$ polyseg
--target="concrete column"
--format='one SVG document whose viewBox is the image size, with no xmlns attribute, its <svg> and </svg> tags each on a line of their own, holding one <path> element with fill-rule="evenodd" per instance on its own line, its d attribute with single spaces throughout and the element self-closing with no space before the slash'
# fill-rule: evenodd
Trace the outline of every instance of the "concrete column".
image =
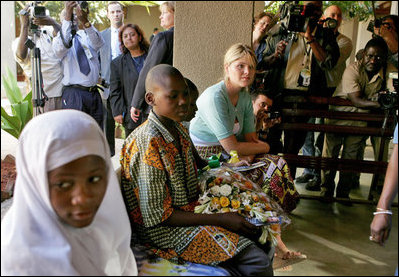
<svg viewBox="0 0 399 277">
<path fill-rule="evenodd" d="M 176 1 L 175 18 L 174 51 L 174 66 L 180 70 L 184 76 L 193 81 L 197 86 L 201 94 L 208 87 L 223 79 L 223 64 L 224 54 L 230 46 L 236 43 L 243 43 L 251 45 L 252 22 L 253 14 L 259 13 L 259 3 L 252 1 Z"/>
<path fill-rule="evenodd" d="M 396 1 L 391 1 L 391 10 L 390 14 L 398 15 L 398 2 Z"/>
<path fill-rule="evenodd" d="M 1 75 L 5 75 L 7 66 L 10 68 L 12 73 L 16 76 L 16 63 L 13 56 L 11 48 L 11 44 L 15 37 L 15 20 L 14 9 L 15 1 L 1 1 Z M 1 98 L 6 97 L 2 84 L 1 89 Z"/>
</svg>

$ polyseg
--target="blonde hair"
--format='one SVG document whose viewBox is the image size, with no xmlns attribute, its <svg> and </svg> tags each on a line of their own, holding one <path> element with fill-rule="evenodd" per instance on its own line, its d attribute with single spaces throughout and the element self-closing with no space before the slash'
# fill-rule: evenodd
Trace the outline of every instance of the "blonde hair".
<svg viewBox="0 0 399 277">
<path fill-rule="evenodd" d="M 174 13 L 175 11 L 175 1 L 167 1 L 163 3 L 159 6 L 160 10 L 164 5 L 168 10 L 168 11 Z"/>
<path fill-rule="evenodd" d="M 241 43 L 237 43 L 237 44 L 232 45 L 227 51 L 224 57 L 224 67 L 228 66 L 235 61 L 243 57 L 247 56 L 252 62 L 253 67 L 256 68 L 257 60 L 256 56 L 253 50 L 250 46 Z M 225 71 L 224 74 L 224 81 L 227 82 L 228 78 Z"/>
</svg>

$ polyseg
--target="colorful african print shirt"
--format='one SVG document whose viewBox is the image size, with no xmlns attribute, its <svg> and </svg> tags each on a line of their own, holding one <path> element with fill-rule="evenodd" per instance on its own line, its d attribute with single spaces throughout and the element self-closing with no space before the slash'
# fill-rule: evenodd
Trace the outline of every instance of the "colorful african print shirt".
<svg viewBox="0 0 399 277">
<path fill-rule="evenodd" d="M 133 230 L 137 232 L 141 243 L 150 245 L 156 254 L 175 263 L 182 261 L 214 265 L 229 259 L 251 244 L 251 240 L 228 231 L 224 228 L 213 226 L 172 227 L 161 225 L 172 213 L 176 209 L 193 212 L 199 196 L 197 170 L 192 150 L 192 144 L 187 131 L 180 123 L 175 123 L 180 137 L 181 153 L 175 145 L 173 137 L 157 118 L 155 114 L 151 112 L 147 121 L 133 131 L 126 140 L 122 148 L 121 161 L 121 171 L 122 189 Z"/>
</svg>

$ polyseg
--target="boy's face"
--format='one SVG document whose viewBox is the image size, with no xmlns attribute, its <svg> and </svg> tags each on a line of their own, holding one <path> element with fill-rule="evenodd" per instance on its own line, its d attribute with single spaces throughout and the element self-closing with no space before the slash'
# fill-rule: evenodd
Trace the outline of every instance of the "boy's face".
<svg viewBox="0 0 399 277">
<path fill-rule="evenodd" d="M 163 116 L 178 122 L 185 120 L 188 112 L 190 102 L 190 98 L 188 88 L 183 78 L 178 76 L 163 76 L 162 84 L 160 84 L 152 94 L 153 99 L 151 104 L 155 113 L 159 116 Z"/>
<path fill-rule="evenodd" d="M 77 228 L 82 228 L 91 224 L 104 197 L 107 186 L 107 174 L 106 163 L 101 157 L 94 155 L 89 155 L 73 161 L 48 172 L 49 192 L 51 205 L 58 216 L 64 223 Z"/>
</svg>

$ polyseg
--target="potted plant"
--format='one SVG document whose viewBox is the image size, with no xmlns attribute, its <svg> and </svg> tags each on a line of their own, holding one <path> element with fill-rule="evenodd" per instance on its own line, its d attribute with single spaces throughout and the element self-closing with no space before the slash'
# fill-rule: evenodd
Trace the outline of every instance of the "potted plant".
<svg viewBox="0 0 399 277">
<path fill-rule="evenodd" d="M 11 114 L 8 114 L 5 109 L 1 106 L 1 128 L 17 139 L 18 139 L 21 132 L 24 127 L 33 115 L 32 92 L 29 92 L 24 98 L 18 86 L 16 78 L 8 67 L 7 70 L 7 76 L 2 75 L 2 82 L 8 99 L 11 105 Z M 11 197 L 13 190 L 16 176 L 15 159 L 12 155 L 7 155 L 5 159 L 1 161 L 1 196 L 2 194 L 1 201 L 2 201 Z"/>
</svg>

